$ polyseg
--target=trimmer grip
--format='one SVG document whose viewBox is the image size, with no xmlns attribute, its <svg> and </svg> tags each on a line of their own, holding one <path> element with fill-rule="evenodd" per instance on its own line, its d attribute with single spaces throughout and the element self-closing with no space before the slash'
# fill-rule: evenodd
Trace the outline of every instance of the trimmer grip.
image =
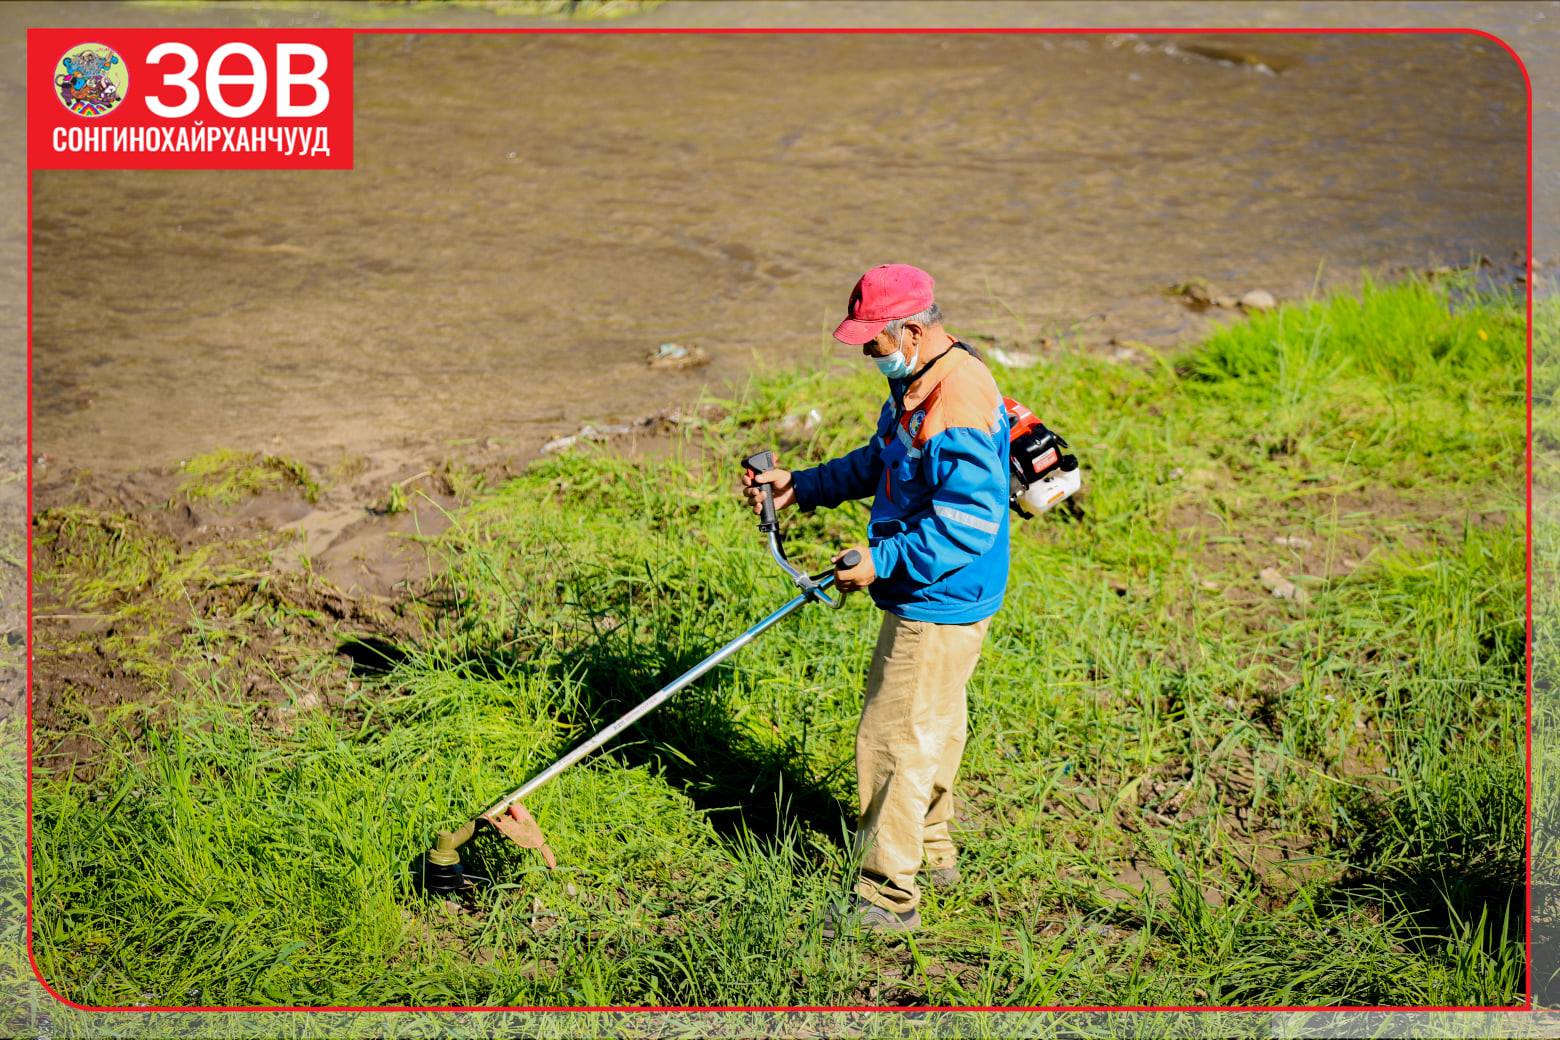
<svg viewBox="0 0 1560 1040">
<path fill-rule="evenodd" d="M 843 555 L 837 562 L 836 569 L 853 569 L 861 563 L 861 555 L 859 551 L 855 550 L 850 550 Z"/>
<path fill-rule="evenodd" d="M 761 517 L 761 528 L 766 530 L 777 523 L 773 489 L 769 483 L 759 484 L 763 491 L 763 497 Z M 744 466 L 756 476 L 775 467 L 773 452 L 766 450 L 744 459 Z"/>
</svg>

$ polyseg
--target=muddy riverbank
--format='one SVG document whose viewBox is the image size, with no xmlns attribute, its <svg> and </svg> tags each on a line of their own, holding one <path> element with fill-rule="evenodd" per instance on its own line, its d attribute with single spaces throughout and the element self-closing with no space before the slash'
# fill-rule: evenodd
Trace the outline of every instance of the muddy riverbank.
<svg viewBox="0 0 1560 1040">
<path fill-rule="evenodd" d="M 278 452 L 329 464 L 343 457 L 422 459 L 465 443 L 495 443 L 518 458 L 587 421 L 616 423 L 738 383 L 754 365 L 829 354 L 827 331 L 860 268 L 893 257 L 932 269 L 954 328 L 1024 349 L 1044 337 L 1170 345 L 1200 335 L 1209 319 L 1163 294 L 1166 285 L 1203 277 L 1236 294 L 1260 287 L 1283 299 L 1353 281 L 1360 269 L 1457 263 L 1481 254 L 1507 265 L 1522 243 L 1523 100 L 1520 74 L 1502 49 L 1481 37 L 1285 37 L 1173 40 L 1151 36 L 578 37 L 362 35 L 356 49 L 357 169 L 346 173 L 205 172 L 45 173 L 34 178 L 36 452 L 50 464 L 104 472 L 168 466 L 214 448 Z M 697 344 L 710 359 L 703 368 L 649 369 L 644 357 L 667 341 Z M 492 95 L 498 69 L 507 84 L 501 104 Z"/>
</svg>

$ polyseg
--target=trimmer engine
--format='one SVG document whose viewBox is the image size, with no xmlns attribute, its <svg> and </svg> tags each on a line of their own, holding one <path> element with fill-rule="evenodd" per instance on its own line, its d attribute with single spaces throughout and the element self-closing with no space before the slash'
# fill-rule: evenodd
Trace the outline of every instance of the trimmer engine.
<svg viewBox="0 0 1560 1040">
<path fill-rule="evenodd" d="M 1010 398 L 1003 398 L 1010 423 L 1010 506 L 1021 516 L 1026 518 L 1048 510 L 1069 497 L 1081 488 L 1081 478 L 1076 457 L 1067 451 L 1069 445 L 1060 435 L 1050 429 L 1026 407 Z"/>
</svg>

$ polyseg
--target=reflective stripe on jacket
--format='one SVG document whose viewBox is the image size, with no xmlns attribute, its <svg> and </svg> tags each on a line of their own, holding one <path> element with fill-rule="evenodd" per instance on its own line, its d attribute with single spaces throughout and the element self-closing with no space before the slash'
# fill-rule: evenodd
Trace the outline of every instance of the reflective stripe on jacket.
<svg viewBox="0 0 1560 1040">
<path fill-rule="evenodd" d="M 963 349 L 951 348 L 903 391 L 901 408 L 892 394 L 883 406 L 873 440 L 842 457 L 793 474 L 797 503 L 804 511 L 874 495 L 868 539 L 877 579 L 869 588 L 876 605 L 907 619 L 966 624 L 993 615 L 1002 603 L 1007 578 L 1009 548 L 1008 421 L 1001 396 L 987 368 Z"/>
</svg>

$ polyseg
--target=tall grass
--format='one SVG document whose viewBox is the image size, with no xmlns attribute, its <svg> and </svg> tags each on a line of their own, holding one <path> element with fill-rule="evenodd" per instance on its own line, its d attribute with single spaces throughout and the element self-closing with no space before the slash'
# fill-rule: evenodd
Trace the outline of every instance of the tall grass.
<svg viewBox="0 0 1560 1040">
<path fill-rule="evenodd" d="M 735 494 L 737 458 L 777 441 L 784 416 L 816 407 L 826 420 L 805 442 L 781 444 L 783 464 L 826 458 L 864 439 L 882 387 L 869 373 L 782 372 L 764 376 L 666 457 L 627 458 L 591 448 L 543 462 L 459 512 L 443 538 L 450 608 L 398 665 L 331 714 L 303 713 L 283 732 L 219 681 L 203 682 L 171 718 L 100 736 L 107 756 L 91 782 L 42 776 L 36 789 L 37 949 L 46 977 L 75 1000 L 93 1003 L 505 1004 L 1482 1005 L 1518 1003 L 1522 969 L 1522 334 L 1516 304 L 1411 282 L 1265 314 L 1219 332 L 1194 351 L 1134 368 L 1066 349 L 1035 370 L 997 372 L 1002 385 L 1072 440 L 1086 469 L 1086 517 L 1015 524 L 1010 589 L 970 689 L 972 730 L 960 784 L 963 883 L 925 896 L 922 929 L 906 940 L 819 937 L 821 913 L 849 877 L 853 733 L 877 615 L 861 597 L 840 613 L 807 608 L 528 802 L 562 861 L 557 872 L 496 841 L 476 847 L 501 884 L 469 910 L 411 897 L 405 868 L 437 830 L 461 821 L 790 596 Z M 817 569 L 833 548 L 861 541 L 864 506 L 785 519 L 792 556 Z M 1276 566 L 1305 599 L 1274 599 L 1256 575 Z"/>
</svg>

